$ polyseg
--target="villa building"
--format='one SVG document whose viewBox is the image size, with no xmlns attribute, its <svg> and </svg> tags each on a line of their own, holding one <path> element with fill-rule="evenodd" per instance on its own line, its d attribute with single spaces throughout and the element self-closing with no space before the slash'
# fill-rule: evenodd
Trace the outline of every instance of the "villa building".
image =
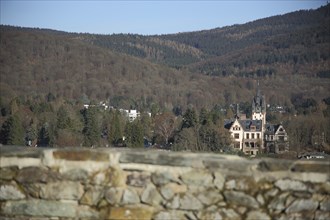
<svg viewBox="0 0 330 220">
<path fill-rule="evenodd" d="M 287 133 L 284 128 L 282 124 L 271 124 L 266 122 L 266 106 L 265 97 L 260 94 L 260 91 L 258 87 L 257 93 L 252 102 L 252 112 L 251 119 L 247 119 L 244 114 L 241 115 L 239 111 L 239 105 L 237 105 L 237 111 L 234 119 L 229 119 L 225 120 L 225 128 L 229 130 L 234 141 L 233 146 L 235 149 L 240 150 L 249 155 L 256 155 L 260 153 L 281 153 L 289 150 L 288 139 Z"/>
</svg>

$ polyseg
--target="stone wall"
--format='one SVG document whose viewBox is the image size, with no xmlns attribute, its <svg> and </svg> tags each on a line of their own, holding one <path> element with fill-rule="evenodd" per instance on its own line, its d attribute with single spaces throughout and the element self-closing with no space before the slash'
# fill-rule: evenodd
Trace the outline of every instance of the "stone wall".
<svg viewBox="0 0 330 220">
<path fill-rule="evenodd" d="M 153 219 L 313 219 L 330 219 L 330 161 L 295 161 L 264 159 L 255 159 L 249 160 L 235 156 L 214 154 L 188 153 L 178 153 L 159 151 L 145 151 L 106 149 L 86 149 L 82 148 L 54 149 L 0 147 L 1 152 L 0 199 L 1 210 L 0 215 L 5 219 Z"/>
</svg>

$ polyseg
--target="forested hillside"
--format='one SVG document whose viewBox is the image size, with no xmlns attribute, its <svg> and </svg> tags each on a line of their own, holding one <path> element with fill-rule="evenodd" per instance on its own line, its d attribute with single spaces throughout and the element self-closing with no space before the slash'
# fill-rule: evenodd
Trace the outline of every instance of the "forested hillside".
<svg viewBox="0 0 330 220">
<path fill-rule="evenodd" d="M 114 139 L 107 132 L 113 129 L 112 124 L 119 120 L 116 112 L 106 113 L 98 110 L 90 112 L 81 109 L 84 104 L 93 104 L 103 101 L 110 101 L 110 105 L 120 108 L 152 111 L 162 116 L 152 118 L 147 127 L 142 120 L 142 124 L 132 125 L 126 122 L 116 128 L 122 134 L 132 138 L 130 143 L 135 145 L 133 131 L 144 130 L 139 136 L 138 145 L 141 147 L 143 135 L 152 138 L 161 139 L 160 135 L 151 135 L 150 130 L 157 130 L 157 123 L 171 119 L 172 133 L 163 142 L 177 140 L 180 146 L 195 146 L 197 150 L 210 150 L 217 151 L 225 147 L 228 141 L 221 128 L 224 117 L 233 117 L 234 112 L 233 104 L 240 103 L 241 110 L 247 113 L 251 111 L 251 100 L 256 91 L 257 79 L 260 83 L 260 88 L 271 108 L 279 106 L 285 110 L 285 115 L 269 111 L 267 120 L 276 123 L 284 123 L 295 146 L 314 146 L 316 136 L 329 143 L 330 131 L 329 123 L 330 113 L 330 39 L 329 14 L 330 4 L 315 10 L 294 12 L 289 14 L 262 19 L 245 24 L 194 32 L 155 36 L 146 36 L 127 34 L 103 35 L 68 33 L 54 30 L 0 26 L 0 122 L 2 138 L 8 137 L 0 142 L 7 144 L 22 144 L 22 135 L 28 136 L 34 130 L 33 136 L 40 144 L 66 146 L 92 143 L 86 136 L 89 128 L 98 127 L 94 134 L 94 142 L 100 144 L 100 131 L 107 143 L 114 144 Z M 180 116 L 194 109 L 192 122 L 188 127 Z M 11 142 L 9 135 L 19 133 L 19 142 Z M 173 125 L 174 115 L 179 118 Z M 217 144 L 222 147 L 210 149 Z M 10 131 L 15 125 L 18 130 Z M 95 118 L 90 126 L 90 118 Z"/>
</svg>

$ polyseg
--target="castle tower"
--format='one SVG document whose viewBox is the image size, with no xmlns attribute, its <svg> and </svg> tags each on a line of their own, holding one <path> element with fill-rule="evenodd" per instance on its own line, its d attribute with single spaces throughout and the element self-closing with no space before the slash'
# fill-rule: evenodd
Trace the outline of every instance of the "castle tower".
<svg viewBox="0 0 330 220">
<path fill-rule="evenodd" d="M 257 93 L 255 97 L 253 98 L 252 105 L 252 120 L 262 120 L 262 121 L 263 129 L 266 123 L 266 106 L 265 97 L 261 95 L 259 85 L 259 80 L 258 82 Z"/>
</svg>

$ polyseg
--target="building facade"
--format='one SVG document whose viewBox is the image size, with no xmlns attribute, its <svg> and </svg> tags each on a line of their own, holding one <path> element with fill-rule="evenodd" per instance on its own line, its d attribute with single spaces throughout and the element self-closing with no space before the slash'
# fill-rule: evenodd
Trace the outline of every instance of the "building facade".
<svg viewBox="0 0 330 220">
<path fill-rule="evenodd" d="M 246 115 L 241 115 L 239 111 L 239 107 L 237 104 L 237 111 L 234 119 L 225 119 L 225 128 L 229 130 L 233 139 L 233 147 L 237 150 L 243 151 L 245 154 L 252 155 L 256 155 L 262 153 L 281 153 L 289 150 L 288 140 L 288 136 L 282 124 L 278 124 L 274 125 L 266 122 L 266 104 L 265 97 L 260 94 L 259 87 L 256 95 L 252 101 L 252 112 L 251 119 L 246 119 Z"/>
</svg>

